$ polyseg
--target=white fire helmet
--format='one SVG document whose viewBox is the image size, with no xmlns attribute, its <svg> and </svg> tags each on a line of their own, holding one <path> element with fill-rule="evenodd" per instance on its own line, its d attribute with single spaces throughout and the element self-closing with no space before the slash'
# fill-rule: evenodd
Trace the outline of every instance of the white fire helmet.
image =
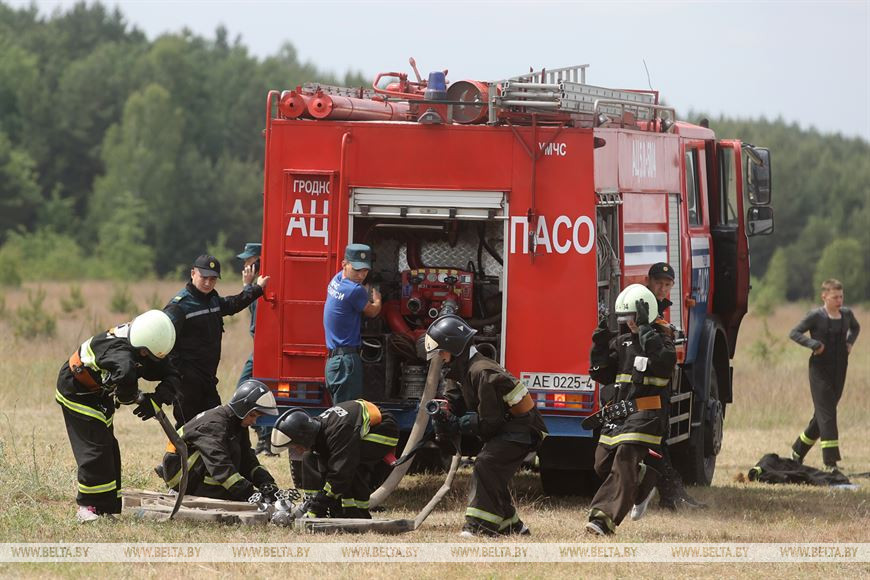
<svg viewBox="0 0 870 580">
<path fill-rule="evenodd" d="M 658 306 L 654 295 L 645 285 L 639 284 L 631 284 L 621 291 L 616 300 L 615 307 L 617 319 L 620 324 L 624 323 L 628 320 L 634 320 L 636 316 L 636 302 L 641 299 L 645 302 L 649 312 L 650 322 L 658 316 Z"/>
<path fill-rule="evenodd" d="M 175 343 L 176 337 L 175 327 L 170 319 L 163 311 L 154 309 L 146 312 L 136 317 L 130 325 L 129 336 L 129 341 L 134 348 L 146 348 L 155 358 L 162 359 L 171 351 Z"/>
</svg>

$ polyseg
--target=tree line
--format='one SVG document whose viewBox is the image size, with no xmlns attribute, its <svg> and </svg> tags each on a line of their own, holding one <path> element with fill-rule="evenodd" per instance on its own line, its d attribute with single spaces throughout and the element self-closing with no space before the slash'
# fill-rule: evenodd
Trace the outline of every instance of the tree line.
<svg viewBox="0 0 870 580">
<path fill-rule="evenodd" d="M 260 238 L 264 99 L 268 89 L 287 89 L 308 81 L 360 86 L 371 82 L 355 72 L 339 78 L 300 60 L 289 42 L 274 55 L 259 60 L 221 26 L 210 39 L 185 31 L 148 40 L 142 32 L 128 24 L 119 10 L 83 2 L 45 18 L 35 7 L 16 8 L 0 3 L 0 284 L 30 279 L 121 278 L 170 274 L 187 269 L 191 259 L 205 248 L 225 259 L 245 242 Z M 768 294 L 797 300 L 818 294 L 810 282 L 828 270 L 844 280 L 851 299 L 867 300 L 870 258 L 870 148 L 866 141 L 801 129 L 783 121 L 720 119 L 710 121 L 717 134 L 772 148 L 777 233 L 752 240 L 752 271 Z"/>
</svg>

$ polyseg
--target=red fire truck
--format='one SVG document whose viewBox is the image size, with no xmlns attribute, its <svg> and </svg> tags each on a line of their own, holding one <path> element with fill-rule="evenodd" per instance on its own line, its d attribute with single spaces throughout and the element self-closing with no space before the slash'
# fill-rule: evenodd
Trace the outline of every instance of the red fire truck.
<svg viewBox="0 0 870 580">
<path fill-rule="evenodd" d="M 750 290 L 747 236 L 772 232 L 770 151 L 733 140 L 719 140 L 703 120 L 699 125 L 678 121 L 673 108 L 661 104 L 657 91 L 610 89 L 587 84 L 586 65 L 534 72 L 494 82 L 445 82 L 445 71 L 414 80 L 401 73 L 381 73 L 370 90 L 307 84 L 286 92 L 270 91 L 266 102 L 263 270 L 274 278 L 257 313 L 254 376 L 270 385 L 282 406 L 302 406 L 316 412 L 332 404 L 324 382 L 325 344 L 322 321 L 327 283 L 340 268 L 346 243 L 367 243 L 376 255 L 368 282 L 379 286 L 384 298 L 382 314 L 363 325 L 364 397 L 389 409 L 407 431 L 417 414 L 427 369 L 418 344 L 426 328 L 446 307 L 456 311 L 478 329 L 474 344 L 526 383 L 547 423 L 550 434 L 537 455 L 543 484 L 548 493 L 586 491 L 595 484 L 592 468 L 596 434 L 582 429 L 581 419 L 599 409 L 599 386 L 587 377 L 591 334 L 601 316 L 610 316 L 617 293 L 629 283 L 643 282 L 652 263 L 668 261 L 677 273 L 668 317 L 682 335 L 678 348 L 679 365 L 672 382 L 670 443 L 675 464 L 689 483 L 710 484 L 721 444 L 725 406 L 733 400 L 731 359 Z"/>
</svg>

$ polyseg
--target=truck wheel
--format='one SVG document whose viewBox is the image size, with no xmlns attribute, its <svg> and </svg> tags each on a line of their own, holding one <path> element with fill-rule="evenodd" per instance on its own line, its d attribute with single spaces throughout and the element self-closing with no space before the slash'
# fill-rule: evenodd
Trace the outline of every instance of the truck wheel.
<svg viewBox="0 0 870 580">
<path fill-rule="evenodd" d="M 540 472 L 541 482 L 545 494 L 551 496 L 577 495 L 592 498 L 602 483 L 592 469 L 560 469 L 541 467 Z"/>
<path fill-rule="evenodd" d="M 709 397 L 705 404 L 701 425 L 693 430 L 688 443 L 685 447 L 685 456 L 679 461 L 684 482 L 688 484 L 708 486 L 712 483 L 716 464 L 716 458 L 721 448 L 723 434 L 724 416 L 724 405 L 719 398 L 718 379 L 715 370 L 711 369 Z"/>
</svg>

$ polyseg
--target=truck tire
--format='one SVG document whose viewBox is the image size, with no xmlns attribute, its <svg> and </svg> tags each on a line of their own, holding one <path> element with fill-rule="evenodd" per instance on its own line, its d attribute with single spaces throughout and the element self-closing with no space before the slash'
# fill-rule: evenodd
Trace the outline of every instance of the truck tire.
<svg viewBox="0 0 870 580">
<path fill-rule="evenodd" d="M 711 368 L 710 385 L 708 399 L 704 403 L 700 426 L 694 428 L 687 443 L 683 446 L 682 453 L 676 455 L 675 465 L 683 477 L 684 483 L 692 485 L 709 486 L 712 482 L 715 470 L 717 456 L 721 448 L 722 441 L 725 407 L 719 397 L 718 379 L 716 371 Z"/>
<path fill-rule="evenodd" d="M 540 474 L 542 486 L 545 494 L 549 496 L 561 496 L 572 495 L 592 498 L 602 483 L 592 469 L 560 469 L 541 467 Z"/>
</svg>

